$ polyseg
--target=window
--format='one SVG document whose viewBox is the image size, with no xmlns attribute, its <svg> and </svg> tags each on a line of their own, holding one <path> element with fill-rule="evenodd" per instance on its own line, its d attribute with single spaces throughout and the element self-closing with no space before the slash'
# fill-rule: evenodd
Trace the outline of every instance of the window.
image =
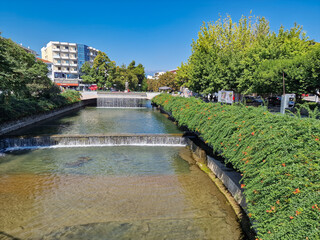
<svg viewBox="0 0 320 240">
<path fill-rule="evenodd" d="M 60 46 L 56 46 L 57 49 L 60 49 Z"/>
<path fill-rule="evenodd" d="M 65 46 L 65 49 L 68 50 L 70 48 L 67 46 Z"/>
<path fill-rule="evenodd" d="M 69 71 L 69 67 L 67 67 L 66 70 Z"/>
<path fill-rule="evenodd" d="M 61 63 L 61 60 L 57 60 L 57 63 Z"/>
<path fill-rule="evenodd" d="M 77 64 L 77 61 L 73 61 L 74 64 Z"/>
<path fill-rule="evenodd" d="M 58 70 L 61 70 L 61 67 L 58 67 Z"/>
<path fill-rule="evenodd" d="M 65 63 L 68 64 L 69 64 L 69 60 L 66 60 Z"/>
<path fill-rule="evenodd" d="M 65 57 L 69 57 L 69 54 L 65 54 Z"/>
</svg>

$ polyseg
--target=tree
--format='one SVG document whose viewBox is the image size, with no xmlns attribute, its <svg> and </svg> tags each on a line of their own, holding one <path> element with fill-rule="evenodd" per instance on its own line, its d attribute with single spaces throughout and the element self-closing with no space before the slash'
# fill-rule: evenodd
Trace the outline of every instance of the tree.
<svg viewBox="0 0 320 240">
<path fill-rule="evenodd" d="M 112 82 L 114 78 L 116 64 L 112 61 L 109 58 L 106 53 L 99 51 L 93 62 L 93 63 L 92 67 L 89 62 L 84 63 L 81 68 L 81 72 L 83 73 L 82 78 L 84 82 L 89 83 L 95 83 L 97 84 L 99 88 L 107 87 L 111 87 L 112 86 Z"/>
<path fill-rule="evenodd" d="M 159 91 L 159 87 L 163 87 L 165 86 L 169 87 L 174 91 L 175 91 L 179 90 L 179 86 L 177 85 L 175 77 L 176 77 L 176 74 L 168 71 L 168 72 L 165 73 L 159 76 L 158 79 L 148 79 L 148 90 L 155 91 Z"/>
<path fill-rule="evenodd" d="M 35 56 L 27 52 L 11 40 L 10 39 L 6 39 L 0 36 L 0 89 L 6 100 L 12 95 L 19 98 L 31 98 L 29 97 L 39 98 L 46 94 L 52 86 L 53 84 L 47 76 L 48 71 L 46 65 L 40 61 L 36 61 Z"/>
<path fill-rule="evenodd" d="M 218 19 L 215 23 L 210 22 L 202 26 L 198 35 L 198 39 L 192 43 L 192 53 L 188 60 L 187 64 L 182 64 L 180 68 L 184 71 L 178 72 L 177 80 L 194 91 L 204 93 L 216 92 L 222 89 L 235 91 L 241 93 L 259 93 L 263 94 L 278 93 L 282 88 L 282 75 L 285 73 L 288 83 L 287 87 L 289 91 L 293 91 L 298 94 L 309 88 L 310 81 L 305 79 L 307 74 L 305 71 L 306 67 L 303 56 L 309 52 L 314 42 L 308 40 L 302 31 L 302 27 L 296 24 L 289 30 L 285 30 L 282 26 L 277 33 L 270 31 L 268 22 L 265 18 L 251 16 L 247 17 L 243 16 L 238 22 L 233 22 L 229 15 L 224 19 Z M 281 72 L 281 78 L 278 77 Z"/>
</svg>

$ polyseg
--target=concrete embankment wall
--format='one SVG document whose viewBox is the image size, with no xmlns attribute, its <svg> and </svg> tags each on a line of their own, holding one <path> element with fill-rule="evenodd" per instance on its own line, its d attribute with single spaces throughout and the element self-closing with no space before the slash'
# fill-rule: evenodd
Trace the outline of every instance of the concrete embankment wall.
<svg viewBox="0 0 320 240">
<path fill-rule="evenodd" d="M 251 240 L 255 239 L 256 233 L 254 228 L 252 228 L 252 224 L 247 214 L 246 208 L 247 206 L 246 200 L 243 194 L 240 183 L 242 178 L 240 173 L 236 171 L 231 167 L 226 166 L 222 159 L 216 157 L 211 147 L 206 144 L 197 133 L 190 132 L 189 135 L 193 135 L 195 136 L 187 139 L 187 145 L 190 149 L 193 155 L 193 157 L 197 162 L 200 167 L 205 171 L 201 166 L 205 166 L 212 172 L 209 175 L 215 183 L 228 200 L 236 213 L 238 217 L 243 230 L 245 232 L 247 239 Z M 158 106 L 157 107 L 162 113 L 167 114 L 169 118 L 173 121 L 175 120 L 170 113 L 165 111 L 162 107 Z M 213 178 L 217 178 L 218 181 L 214 180 Z M 211 176 L 212 174 L 215 176 L 212 178 Z M 184 128 L 188 130 L 185 126 Z"/>
<path fill-rule="evenodd" d="M 215 158 L 211 148 L 205 144 L 199 136 L 198 136 L 197 140 L 189 140 L 188 145 L 193 153 L 195 157 L 195 159 L 201 163 L 206 165 L 216 176 L 224 185 L 231 194 L 236 201 L 242 208 L 246 209 L 246 201 L 242 191 L 240 182 L 241 178 L 241 174 L 233 169 L 228 167 L 221 161 Z M 171 114 L 167 112 L 158 105 L 158 109 L 162 112 L 168 115 L 173 120 L 174 120 Z"/>
<path fill-rule="evenodd" d="M 96 104 L 96 99 L 90 99 L 86 100 L 83 100 L 77 103 L 72 104 L 64 107 L 62 108 L 56 109 L 52 111 L 31 116 L 27 117 L 14 121 L 13 121 L 0 125 L 0 136 L 27 126 L 36 123 L 65 113 L 71 111 L 84 107 L 84 106 Z"/>
</svg>

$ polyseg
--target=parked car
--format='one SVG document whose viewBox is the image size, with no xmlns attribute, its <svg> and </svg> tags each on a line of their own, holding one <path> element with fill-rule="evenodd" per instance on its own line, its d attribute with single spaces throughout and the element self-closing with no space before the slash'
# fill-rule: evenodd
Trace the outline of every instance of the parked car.
<svg viewBox="0 0 320 240">
<path fill-rule="evenodd" d="M 249 96 L 245 96 L 244 99 L 245 99 L 245 103 L 248 105 L 256 106 L 263 105 L 263 101 L 259 96 L 257 97 Z"/>
<path fill-rule="evenodd" d="M 275 96 L 273 97 L 268 97 L 267 100 L 269 106 L 280 106 L 281 104 L 281 96 Z"/>
<path fill-rule="evenodd" d="M 88 88 L 92 91 L 97 91 L 97 89 L 98 89 L 96 84 L 93 84 Z"/>
</svg>

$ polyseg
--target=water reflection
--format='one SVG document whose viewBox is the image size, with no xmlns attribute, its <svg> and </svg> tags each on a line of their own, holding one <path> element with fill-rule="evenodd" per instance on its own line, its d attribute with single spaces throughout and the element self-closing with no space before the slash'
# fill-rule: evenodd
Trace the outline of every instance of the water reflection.
<svg viewBox="0 0 320 240">
<path fill-rule="evenodd" d="M 91 134 L 114 133 L 181 133 L 181 131 L 169 120 L 159 112 L 155 111 L 151 108 L 139 109 L 110 109 L 90 107 L 87 107 L 76 112 L 70 113 L 66 115 L 31 126 L 22 130 L 10 133 L 10 135 L 31 135 L 33 136 L 47 134 L 51 135 L 56 134 Z"/>
</svg>

